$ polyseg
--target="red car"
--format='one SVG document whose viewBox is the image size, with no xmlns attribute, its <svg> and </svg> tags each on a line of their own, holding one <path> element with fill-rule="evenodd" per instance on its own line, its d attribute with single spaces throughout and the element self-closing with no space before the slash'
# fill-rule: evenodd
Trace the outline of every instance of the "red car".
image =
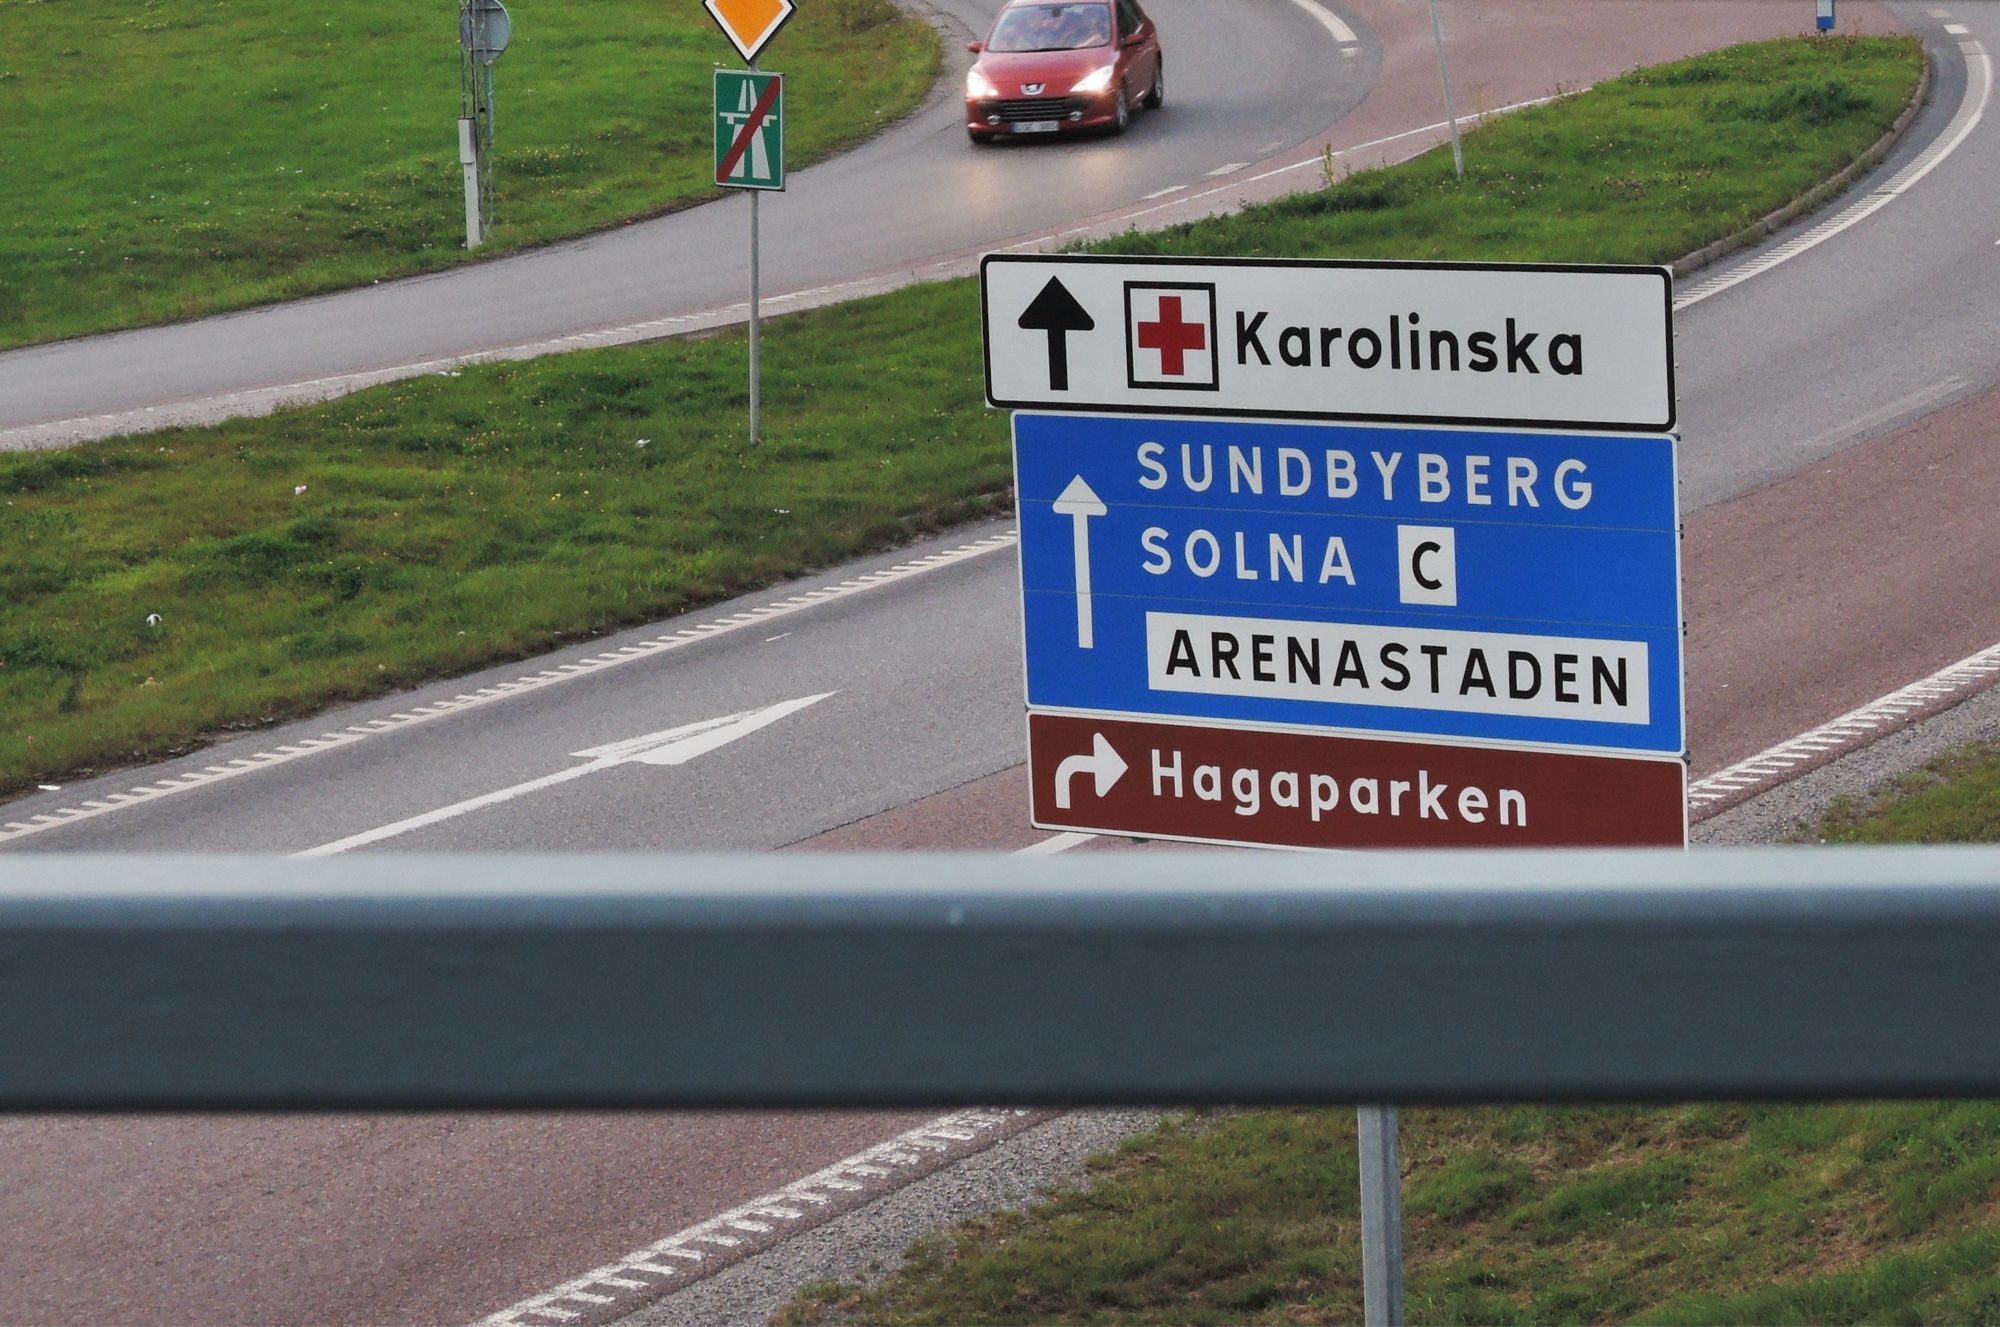
<svg viewBox="0 0 2000 1327">
<path fill-rule="evenodd" d="M 1011 0 L 998 15 L 986 40 L 967 47 L 979 56 L 968 73 L 966 89 L 967 133 L 974 143 L 988 142 L 997 137 L 1093 130 L 1123 133 L 1129 126 L 1135 104 L 1157 109 L 1164 101 L 1163 61 L 1156 26 L 1134 0 Z"/>
</svg>

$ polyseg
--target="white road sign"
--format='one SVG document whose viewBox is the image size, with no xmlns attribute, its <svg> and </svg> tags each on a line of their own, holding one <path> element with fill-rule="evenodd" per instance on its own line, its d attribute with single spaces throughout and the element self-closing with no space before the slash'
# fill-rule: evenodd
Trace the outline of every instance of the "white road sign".
<svg viewBox="0 0 2000 1327">
<path fill-rule="evenodd" d="M 987 394 L 993 406 L 1086 411 L 1529 426 L 1610 430 L 1669 430 L 1675 424 L 1670 273 L 1662 268 L 1642 267 L 1018 256 L 992 254 L 981 263 Z"/>
</svg>

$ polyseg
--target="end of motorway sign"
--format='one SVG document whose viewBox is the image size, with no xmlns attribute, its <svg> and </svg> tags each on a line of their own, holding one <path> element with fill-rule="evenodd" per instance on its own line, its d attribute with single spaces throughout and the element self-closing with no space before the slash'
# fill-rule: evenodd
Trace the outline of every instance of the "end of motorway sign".
<svg viewBox="0 0 2000 1327">
<path fill-rule="evenodd" d="M 721 187 L 782 192 L 785 185 L 783 76 L 777 72 L 718 69 L 714 71 L 714 182 Z"/>
<path fill-rule="evenodd" d="M 1675 425 L 1670 273 L 1662 268 L 1632 267 L 990 255 L 982 263 L 987 396 L 995 406 L 1060 410 L 1494 424 L 1567 429 L 1667 431 Z"/>
</svg>

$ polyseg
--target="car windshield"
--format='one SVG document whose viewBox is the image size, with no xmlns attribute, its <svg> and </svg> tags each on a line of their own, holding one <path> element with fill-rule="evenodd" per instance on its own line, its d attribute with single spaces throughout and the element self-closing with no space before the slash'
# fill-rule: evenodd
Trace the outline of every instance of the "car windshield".
<svg viewBox="0 0 2000 1327">
<path fill-rule="evenodd" d="M 1080 49 L 1107 45 L 1112 37 L 1109 6 L 1102 3 L 1050 3 L 1012 7 L 1002 12 L 986 48 L 1001 53 Z"/>
</svg>

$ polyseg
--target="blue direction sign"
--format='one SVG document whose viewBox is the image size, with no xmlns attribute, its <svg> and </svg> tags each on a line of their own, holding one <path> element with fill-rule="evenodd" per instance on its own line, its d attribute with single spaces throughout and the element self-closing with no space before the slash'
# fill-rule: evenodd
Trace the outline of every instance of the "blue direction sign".
<svg viewBox="0 0 2000 1327">
<path fill-rule="evenodd" d="M 1672 436 L 1367 426 L 1018 412 L 1013 419 L 1020 519 L 1027 691 L 1029 708 L 1191 718 L 1677 755 L 1685 750 L 1676 468 Z"/>
</svg>

